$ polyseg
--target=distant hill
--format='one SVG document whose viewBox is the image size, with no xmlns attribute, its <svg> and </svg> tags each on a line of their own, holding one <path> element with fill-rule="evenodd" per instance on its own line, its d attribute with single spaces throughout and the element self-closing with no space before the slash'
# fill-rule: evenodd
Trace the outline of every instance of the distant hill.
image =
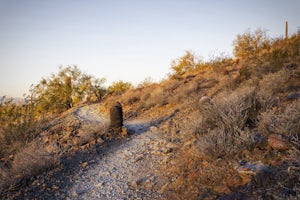
<svg viewBox="0 0 300 200">
<path fill-rule="evenodd" d="M 13 97 L 3 96 L 0 98 L 0 104 L 4 104 L 6 102 L 10 100 L 12 100 L 12 104 L 13 103 L 17 105 L 21 105 L 25 103 L 25 102 L 24 98 L 17 97 Z"/>
</svg>

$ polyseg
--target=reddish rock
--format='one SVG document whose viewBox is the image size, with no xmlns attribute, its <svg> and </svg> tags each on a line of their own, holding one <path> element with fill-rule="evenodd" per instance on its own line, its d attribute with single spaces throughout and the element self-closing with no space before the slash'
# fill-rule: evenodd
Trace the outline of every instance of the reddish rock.
<svg viewBox="0 0 300 200">
<path fill-rule="evenodd" d="M 279 159 L 275 160 L 273 160 L 270 162 L 271 166 L 275 167 L 279 167 L 279 166 L 283 165 L 283 161 Z"/>
<path fill-rule="evenodd" d="M 285 140 L 282 136 L 283 135 L 276 134 L 272 134 L 268 136 L 268 144 L 272 149 L 281 151 L 290 149 L 290 145 L 288 141 Z"/>
</svg>

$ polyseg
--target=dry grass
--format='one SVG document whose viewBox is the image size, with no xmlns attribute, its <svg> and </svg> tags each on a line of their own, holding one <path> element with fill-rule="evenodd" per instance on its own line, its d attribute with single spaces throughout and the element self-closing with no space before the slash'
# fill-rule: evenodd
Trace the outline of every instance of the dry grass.
<svg viewBox="0 0 300 200">
<path fill-rule="evenodd" d="M 40 173 L 41 172 L 53 167 L 57 162 L 57 158 L 55 154 L 47 152 L 44 148 L 40 143 L 40 141 L 36 141 L 32 143 L 31 143 L 22 150 L 19 152 L 14 156 L 14 160 L 12 164 L 12 169 L 14 173 L 15 174 L 21 176 L 34 176 Z"/>
<path fill-rule="evenodd" d="M 17 153 L 13 157 L 12 163 L 6 163 L 10 166 L 1 166 L 0 171 L 0 193 L 10 191 L 17 190 L 20 184 L 34 176 L 35 176 L 43 172 L 53 168 L 58 165 L 59 160 L 57 155 L 52 153 L 48 153 L 44 148 L 40 141 L 34 141 L 29 144 L 23 148 Z"/>
<path fill-rule="evenodd" d="M 39 141 L 34 141 L 36 142 L 31 143 L 15 155 L 14 158 L 12 165 L 12 170 L 13 174 L 17 177 L 29 177 L 37 175 L 41 173 L 42 172 L 54 167 L 55 166 L 57 162 L 57 158 L 55 154 L 50 153 L 46 151 Z"/>
</svg>

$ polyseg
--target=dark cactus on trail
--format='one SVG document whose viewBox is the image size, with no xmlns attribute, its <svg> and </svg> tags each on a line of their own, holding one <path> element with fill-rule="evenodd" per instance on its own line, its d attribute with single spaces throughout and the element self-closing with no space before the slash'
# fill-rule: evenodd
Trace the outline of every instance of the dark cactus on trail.
<svg viewBox="0 0 300 200">
<path fill-rule="evenodd" d="M 111 122 L 110 126 L 113 131 L 116 132 L 120 132 L 122 131 L 123 121 L 123 113 L 121 104 L 118 102 L 117 102 L 111 106 L 110 111 L 110 118 Z"/>
</svg>

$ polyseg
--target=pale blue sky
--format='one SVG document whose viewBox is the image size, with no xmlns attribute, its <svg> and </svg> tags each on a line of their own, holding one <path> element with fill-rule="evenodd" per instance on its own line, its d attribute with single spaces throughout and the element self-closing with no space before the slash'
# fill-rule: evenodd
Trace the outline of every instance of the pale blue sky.
<svg viewBox="0 0 300 200">
<path fill-rule="evenodd" d="M 253 30 L 260 28 L 268 30 L 268 34 L 273 37 L 278 37 L 284 34 L 286 20 L 288 20 L 290 33 L 296 33 L 300 23 L 300 0 L 222 0 L 105 0 L 0 0 L 0 95 L 21 96 L 28 91 L 31 84 L 37 84 L 40 79 L 58 71 L 58 66 L 77 65 L 82 71 L 100 78 L 107 78 L 107 84 L 119 80 L 129 81 L 135 84 L 149 76 L 158 81 L 166 76 L 170 69 L 171 61 L 183 55 L 186 50 L 191 50 L 206 59 L 212 54 L 224 52 L 231 55 L 232 51 L 232 42 L 237 34 L 245 32 L 249 28 Z"/>
</svg>

